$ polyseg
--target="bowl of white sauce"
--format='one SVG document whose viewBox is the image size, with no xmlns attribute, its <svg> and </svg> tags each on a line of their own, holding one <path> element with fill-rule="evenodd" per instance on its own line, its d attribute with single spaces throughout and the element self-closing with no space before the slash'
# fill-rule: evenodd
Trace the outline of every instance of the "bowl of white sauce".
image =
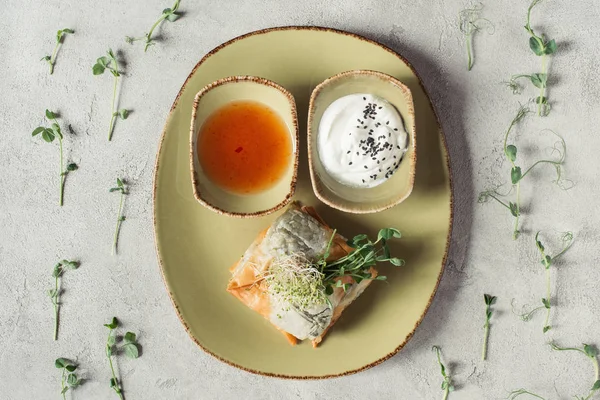
<svg viewBox="0 0 600 400">
<path fill-rule="evenodd" d="M 382 211 L 401 203 L 411 194 L 414 184 L 416 161 L 416 140 L 414 106 L 410 90 L 394 77 L 377 71 L 356 70 L 341 73 L 329 78 L 317 86 L 312 93 L 309 106 L 308 127 L 308 146 L 310 173 L 313 189 L 319 199 L 333 208 L 352 213 L 370 213 Z"/>
</svg>

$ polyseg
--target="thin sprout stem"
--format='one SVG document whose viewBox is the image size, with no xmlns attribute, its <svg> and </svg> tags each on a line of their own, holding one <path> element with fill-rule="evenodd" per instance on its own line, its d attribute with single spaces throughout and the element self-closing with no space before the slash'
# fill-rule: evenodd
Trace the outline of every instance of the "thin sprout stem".
<svg viewBox="0 0 600 400">
<path fill-rule="evenodd" d="M 53 302 L 55 315 L 54 334 L 54 338 L 53 336 L 54 341 L 57 341 L 58 333 L 58 322 L 59 314 L 58 293 L 59 287 L 58 282 L 59 278 L 57 275 L 55 278 L 55 295 L 53 298 Z"/>
<path fill-rule="evenodd" d="M 505 207 L 510 210 L 510 209 L 509 205 L 499 199 L 495 196 L 491 194 L 489 194 L 489 196 L 498 202 Z"/>
<path fill-rule="evenodd" d="M 64 390 L 65 388 L 65 370 L 63 367 L 62 371 L 61 382 L 61 392 L 63 399 L 64 400 L 66 400 L 66 391 Z"/>
<path fill-rule="evenodd" d="M 58 49 L 60 45 L 60 42 L 57 42 L 54 49 L 49 62 L 50 66 L 50 74 L 53 74 L 55 62 L 56 57 Z"/>
<path fill-rule="evenodd" d="M 546 291 L 548 304 L 551 305 L 551 284 L 550 267 L 546 268 Z M 546 308 L 546 317 L 545 321 L 544 326 L 545 327 L 549 326 L 549 321 L 551 308 Z"/>
<path fill-rule="evenodd" d="M 557 161 L 547 160 L 540 160 L 536 162 L 530 167 L 522 174 L 521 179 L 523 179 L 533 168 L 539 164 L 544 163 L 546 163 L 554 165 L 562 165 L 563 163 L 563 161 L 561 160 Z"/>
<path fill-rule="evenodd" d="M 487 352 L 489 333 L 490 325 L 488 321 L 487 320 L 484 326 L 485 330 L 484 331 L 484 339 L 482 349 L 482 359 L 484 362 L 487 358 Z"/>
<path fill-rule="evenodd" d="M 544 96 L 545 92 L 545 85 L 541 85 L 539 98 L 538 101 L 538 116 L 542 116 L 542 100 Z M 546 56 L 544 53 L 542 56 L 542 74 L 546 74 L 547 73 L 546 68 Z M 546 80 L 547 82 L 547 77 Z"/>
<path fill-rule="evenodd" d="M 108 135 L 108 140 L 111 141 L 114 127 L 114 122 L 116 118 L 115 111 L 115 106 L 116 94 L 118 82 L 118 75 L 114 77 L 113 95 L 111 105 L 111 118 Z M 116 66 L 117 72 L 118 70 L 118 66 Z M 116 65 L 116 61 L 115 59 L 115 63 Z"/>
<path fill-rule="evenodd" d="M 120 383 L 117 379 L 113 365 L 111 355 L 109 355 L 108 350 L 108 346 L 106 354 L 108 359 L 114 382 L 114 384 L 113 388 L 115 391 L 119 396 L 121 400 L 125 400 L 124 399 L 121 388 L 120 387 Z M 108 334 L 107 343 L 112 333 L 112 329 L 110 329 Z"/>
<path fill-rule="evenodd" d="M 449 389 L 447 386 L 446 389 L 444 391 L 442 400 L 447 400 L 449 393 Z"/>
<path fill-rule="evenodd" d="M 516 185 L 516 214 L 514 228 L 513 234 L 513 238 L 515 241 L 518 237 L 519 233 L 518 226 L 519 228 L 520 207 L 520 181 L 518 181 Z"/>
<path fill-rule="evenodd" d="M 113 242 L 113 246 L 111 254 L 112 255 L 118 254 L 117 253 L 118 237 L 122 220 L 121 217 L 122 208 L 125 194 L 124 194 L 122 190 L 121 193 L 118 211 L 116 226 L 114 234 Z"/>
<path fill-rule="evenodd" d="M 144 51 L 146 52 L 151 43 L 151 39 L 153 32 L 157 26 L 167 18 L 167 14 L 163 14 L 152 26 L 149 32 L 146 36 L 146 43 Z"/>
<path fill-rule="evenodd" d="M 466 36 L 466 43 L 468 62 L 468 71 L 471 71 L 473 65 L 472 56 L 472 34 L 470 34 Z"/>
<path fill-rule="evenodd" d="M 59 174 L 60 179 L 59 184 L 59 206 L 63 206 L 64 185 L 65 175 L 64 177 L 63 160 L 63 146 L 62 139 L 60 135 L 56 135 L 58 136 L 59 146 L 60 157 Z"/>
</svg>

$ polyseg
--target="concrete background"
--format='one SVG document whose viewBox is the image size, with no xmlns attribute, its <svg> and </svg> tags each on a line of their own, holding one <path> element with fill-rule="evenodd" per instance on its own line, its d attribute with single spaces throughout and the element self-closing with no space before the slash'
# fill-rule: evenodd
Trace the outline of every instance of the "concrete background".
<svg viewBox="0 0 600 400">
<path fill-rule="evenodd" d="M 476 36 L 476 67 L 468 73 L 462 39 L 457 27 L 457 14 L 467 3 L 461 0 L 416 2 L 401 0 L 181 1 L 185 17 L 160 29 L 161 42 L 144 54 L 140 44 L 130 47 L 123 36 L 143 34 L 170 0 L 92 1 L 25 0 L 4 5 L 0 27 L 0 122 L 3 130 L 0 142 L 0 399 L 58 399 L 59 375 L 52 362 L 60 356 L 76 359 L 87 382 L 73 393 L 73 399 L 107 399 L 116 397 L 108 386 L 109 374 L 104 354 L 105 330 L 101 325 L 117 314 L 127 329 L 138 331 L 144 354 L 140 359 L 118 361 L 128 399 L 441 399 L 441 377 L 430 346 L 440 344 L 457 388 L 450 399 L 493 399 L 506 397 L 508 391 L 524 386 L 554 400 L 586 395 L 594 380 L 592 365 L 581 354 L 552 352 L 545 343 L 552 338 L 565 345 L 600 344 L 598 225 L 598 133 L 600 82 L 597 78 L 600 6 L 593 0 L 573 2 L 546 1 L 535 10 L 532 23 L 559 42 L 559 52 L 552 58 L 550 98 L 554 107 L 548 118 L 532 117 L 518 129 L 521 156 L 529 162 L 553 143 L 537 133 L 548 127 L 565 137 L 569 150 L 565 171 L 576 187 L 564 192 L 552 185 L 552 169 L 540 169 L 523 183 L 524 235 L 518 242 L 511 239 L 511 216 L 496 204 L 477 205 L 477 193 L 494 182 L 505 183 L 509 173 L 501 151 L 502 136 L 520 102 L 531 96 L 531 87 L 516 97 L 501 83 L 512 74 L 537 72 L 540 60 L 529 51 L 524 26 L 527 1 L 485 1 L 484 16 L 495 22 L 496 34 Z M 153 245 L 151 185 L 159 136 L 172 101 L 192 67 L 208 50 L 238 35 L 261 28 L 295 24 L 328 26 L 358 33 L 387 44 L 410 60 L 422 77 L 440 117 L 450 148 L 456 196 L 455 227 L 448 265 L 434 303 L 415 336 L 399 354 L 376 368 L 345 378 L 322 381 L 286 381 L 251 375 L 219 362 L 198 349 L 188 337 L 173 310 L 160 277 Z M 512 314 L 510 303 L 537 305 L 544 292 L 544 279 L 531 234 L 538 229 L 550 231 L 574 230 L 576 244 L 554 271 L 552 284 L 557 305 L 552 316 L 554 328 L 546 337 L 541 334 L 542 315 L 525 324 Z M 75 134 L 67 134 L 65 154 L 81 166 L 67 181 L 64 208 L 57 207 L 57 148 L 30 137 L 31 130 L 42 123 L 45 107 L 61 112 L 63 126 L 71 125 Z M 92 77 L 91 67 L 108 46 L 123 53 L 128 66 L 121 93 L 121 105 L 135 110 L 127 121 L 117 123 L 112 144 L 106 141 L 112 84 L 110 76 Z M 53 313 L 45 291 L 52 285 L 51 268 L 61 258 L 79 258 L 82 267 L 65 275 L 60 341 L 52 342 Z M 122 253 L 116 258 L 108 256 L 118 196 L 106 193 L 118 175 L 132 181 L 121 238 Z M 484 313 L 482 295 L 486 291 L 499 297 L 490 337 L 489 362 L 478 360 Z M 52 50 L 57 28 L 74 28 L 59 54 L 54 76 L 39 58 Z"/>
</svg>

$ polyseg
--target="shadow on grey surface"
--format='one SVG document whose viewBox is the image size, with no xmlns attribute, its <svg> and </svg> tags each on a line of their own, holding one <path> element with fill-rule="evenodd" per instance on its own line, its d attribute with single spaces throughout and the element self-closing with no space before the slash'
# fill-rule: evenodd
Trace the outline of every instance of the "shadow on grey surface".
<svg viewBox="0 0 600 400">
<path fill-rule="evenodd" d="M 447 322 L 444 309 L 453 304 L 466 276 L 463 270 L 467 254 L 467 246 L 471 231 L 473 217 L 474 193 L 472 168 L 468 143 L 465 132 L 464 120 L 465 110 L 465 93 L 457 77 L 444 73 L 432 58 L 418 49 L 408 46 L 393 32 L 381 37 L 359 29 L 356 33 L 380 42 L 401 55 L 411 63 L 421 79 L 432 102 L 445 136 L 451 162 L 453 194 L 453 226 L 448 256 L 445 271 L 432 304 L 421 324 L 414 334 L 419 338 L 415 344 L 426 344 L 427 350 L 432 346 L 431 338 L 443 330 Z M 423 346 L 407 346 L 401 353 L 410 357 L 410 352 Z"/>
</svg>

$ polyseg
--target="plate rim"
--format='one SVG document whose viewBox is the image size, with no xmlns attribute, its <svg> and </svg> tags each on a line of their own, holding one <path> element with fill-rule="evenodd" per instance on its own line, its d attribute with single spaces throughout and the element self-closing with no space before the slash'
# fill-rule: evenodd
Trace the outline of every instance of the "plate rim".
<svg viewBox="0 0 600 400">
<path fill-rule="evenodd" d="M 321 380 L 350 375 L 358 373 L 376 366 L 386 361 L 398 353 L 412 338 L 429 310 L 439 287 L 446 265 L 452 236 L 454 220 L 454 190 L 449 152 L 446 137 L 441 125 L 439 116 L 424 85 L 420 76 L 410 62 L 400 54 L 383 44 L 358 34 L 334 28 L 315 26 L 287 25 L 256 30 L 235 37 L 222 43 L 211 50 L 202 57 L 189 73 L 176 96 L 170 109 L 161 133 L 154 166 L 152 188 L 152 219 L 154 234 L 154 245 L 161 277 L 177 316 L 191 340 L 207 354 L 228 365 L 253 374 L 270 377 L 294 380 Z M 164 272 L 164 265 L 159 250 L 158 239 L 156 198 L 157 200 L 157 179 L 161 153 L 166 135 L 167 127 L 174 110 L 188 82 L 200 66 L 209 58 L 224 48 L 238 41 L 250 37 L 280 31 L 315 31 L 332 33 L 350 37 L 375 45 L 401 60 L 411 71 L 416 77 L 419 85 L 424 92 L 435 117 L 444 150 L 444 156 L 448 173 L 448 179 L 450 194 L 449 204 L 450 208 L 449 221 L 449 228 L 441 268 L 431 295 L 422 314 L 411 331 L 401 343 L 392 351 L 386 355 L 364 366 L 339 373 L 323 375 L 299 375 L 283 374 L 261 371 L 246 367 L 226 359 L 214 353 L 205 347 L 194 337 L 182 316 L 178 306 L 175 302 Z"/>
</svg>

